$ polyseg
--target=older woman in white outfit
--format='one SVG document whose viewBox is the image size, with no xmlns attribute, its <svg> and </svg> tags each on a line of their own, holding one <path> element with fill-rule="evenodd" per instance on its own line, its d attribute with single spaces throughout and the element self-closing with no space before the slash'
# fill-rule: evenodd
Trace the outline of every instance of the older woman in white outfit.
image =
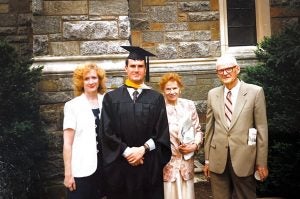
<svg viewBox="0 0 300 199">
<path fill-rule="evenodd" d="M 183 85 L 181 78 L 177 73 L 168 73 L 163 75 L 159 83 L 161 91 L 163 92 L 165 98 L 168 120 L 169 126 L 172 155 L 170 162 L 164 167 L 164 195 L 165 199 L 195 199 L 194 186 L 194 155 L 202 143 L 203 135 L 194 103 L 190 100 L 179 98 Z"/>
</svg>

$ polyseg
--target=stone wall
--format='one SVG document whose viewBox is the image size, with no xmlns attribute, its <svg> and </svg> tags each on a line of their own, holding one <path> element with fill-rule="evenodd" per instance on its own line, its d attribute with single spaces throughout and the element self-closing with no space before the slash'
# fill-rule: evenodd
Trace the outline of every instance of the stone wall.
<svg viewBox="0 0 300 199">
<path fill-rule="evenodd" d="M 185 87 L 181 96 L 195 101 L 203 129 L 205 128 L 205 121 L 206 99 L 208 90 L 219 85 L 214 69 L 216 57 L 220 56 L 219 9 L 218 0 L 81 0 L 0 0 L 0 15 L 4 20 L 0 20 L 0 38 L 4 38 L 14 45 L 21 55 L 34 55 L 34 65 L 44 65 L 44 71 L 42 80 L 39 84 L 41 104 L 40 110 L 49 139 L 48 161 L 45 165 L 43 174 L 46 194 L 45 198 L 64 198 L 62 147 L 62 132 L 63 110 L 64 103 L 73 97 L 72 80 L 72 71 L 79 64 L 89 61 L 95 62 L 106 70 L 108 79 L 107 85 L 110 90 L 122 85 L 124 78 L 124 60 L 127 52 L 118 46 L 130 44 L 140 46 L 158 55 L 150 60 L 150 67 L 151 76 L 149 85 L 158 90 L 158 81 L 163 73 L 173 71 L 178 72 L 183 78 Z M 287 0 L 271 0 L 271 19 L 272 33 L 278 33 L 283 25 L 295 21 L 299 22 L 299 11 L 287 7 Z M 237 61 L 244 67 L 256 61 L 251 58 L 243 57 Z"/>
<path fill-rule="evenodd" d="M 220 55 L 219 28 L 219 16 L 217 0 L 197 1 L 158 0 L 154 1 L 150 0 L 131 0 L 129 3 L 129 14 L 131 25 L 131 38 L 132 44 L 141 46 L 158 55 L 158 59 L 171 59 L 188 58 L 211 57 L 215 57 Z"/>
<path fill-rule="evenodd" d="M 32 24 L 33 30 L 33 52 L 34 56 L 68 56 L 114 54 L 125 53 L 125 51 L 118 47 L 121 45 L 129 45 L 128 41 L 130 30 L 128 16 L 128 4 L 126 0 L 100 1 L 75 0 L 69 1 L 55 1 L 43 0 L 43 6 L 34 13 Z"/>
<path fill-rule="evenodd" d="M 300 23 L 300 0 L 270 0 L 271 4 L 270 12 L 271 16 L 271 20 L 272 34 L 276 34 L 280 32 L 286 25 L 288 25 L 296 23 Z"/>
<path fill-rule="evenodd" d="M 4 39 L 8 41 L 12 45 L 16 48 L 18 54 L 26 56 L 32 56 L 32 40 L 31 17 L 32 15 L 30 10 L 31 6 L 30 0 L 21 0 L 23 1 L 15 0 L 0 0 L 0 39 Z"/>
</svg>

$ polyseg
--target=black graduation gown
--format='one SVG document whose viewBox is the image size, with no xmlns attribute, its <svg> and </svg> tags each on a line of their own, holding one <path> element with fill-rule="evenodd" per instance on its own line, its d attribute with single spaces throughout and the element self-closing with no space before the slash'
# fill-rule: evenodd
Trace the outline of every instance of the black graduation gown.
<svg viewBox="0 0 300 199">
<path fill-rule="evenodd" d="M 150 89 L 143 89 L 136 102 L 134 103 L 129 94 L 125 85 L 104 95 L 101 122 L 101 135 L 103 156 L 106 178 L 109 192 L 123 192 L 123 198 L 163 198 L 163 166 L 169 162 L 171 155 L 169 130 L 164 98 L 160 93 Z M 131 166 L 122 155 L 126 147 L 137 147 L 142 146 L 151 137 L 155 143 L 156 148 L 144 155 L 144 164 L 137 166 Z"/>
</svg>

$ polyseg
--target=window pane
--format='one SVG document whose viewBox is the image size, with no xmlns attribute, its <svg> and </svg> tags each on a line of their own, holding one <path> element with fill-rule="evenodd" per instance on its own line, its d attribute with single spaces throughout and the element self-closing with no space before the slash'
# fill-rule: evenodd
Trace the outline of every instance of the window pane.
<svg viewBox="0 0 300 199">
<path fill-rule="evenodd" d="M 255 34 L 253 34 L 253 28 L 251 27 L 242 27 L 244 28 L 238 27 L 240 28 L 229 28 L 228 30 L 228 34 L 232 36 L 227 38 L 229 38 L 228 42 L 230 47 L 231 46 L 247 46 L 252 45 L 252 46 L 257 44 Z"/>
<path fill-rule="evenodd" d="M 227 9 L 228 31 L 228 45 L 231 46 L 241 46 L 256 45 L 256 28 L 255 5 L 255 0 L 227 0 Z"/>
</svg>

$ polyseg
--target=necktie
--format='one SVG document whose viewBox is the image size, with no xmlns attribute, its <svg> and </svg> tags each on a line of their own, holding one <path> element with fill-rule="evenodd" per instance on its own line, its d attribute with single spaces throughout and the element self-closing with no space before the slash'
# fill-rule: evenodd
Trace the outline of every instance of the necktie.
<svg viewBox="0 0 300 199">
<path fill-rule="evenodd" d="M 133 98 L 134 104 L 137 99 L 139 93 L 136 89 L 133 93 Z"/>
<path fill-rule="evenodd" d="M 231 91 L 228 91 L 227 96 L 226 94 L 225 105 L 225 114 L 228 125 L 229 126 L 231 122 L 232 116 L 232 106 L 231 95 Z"/>
</svg>

